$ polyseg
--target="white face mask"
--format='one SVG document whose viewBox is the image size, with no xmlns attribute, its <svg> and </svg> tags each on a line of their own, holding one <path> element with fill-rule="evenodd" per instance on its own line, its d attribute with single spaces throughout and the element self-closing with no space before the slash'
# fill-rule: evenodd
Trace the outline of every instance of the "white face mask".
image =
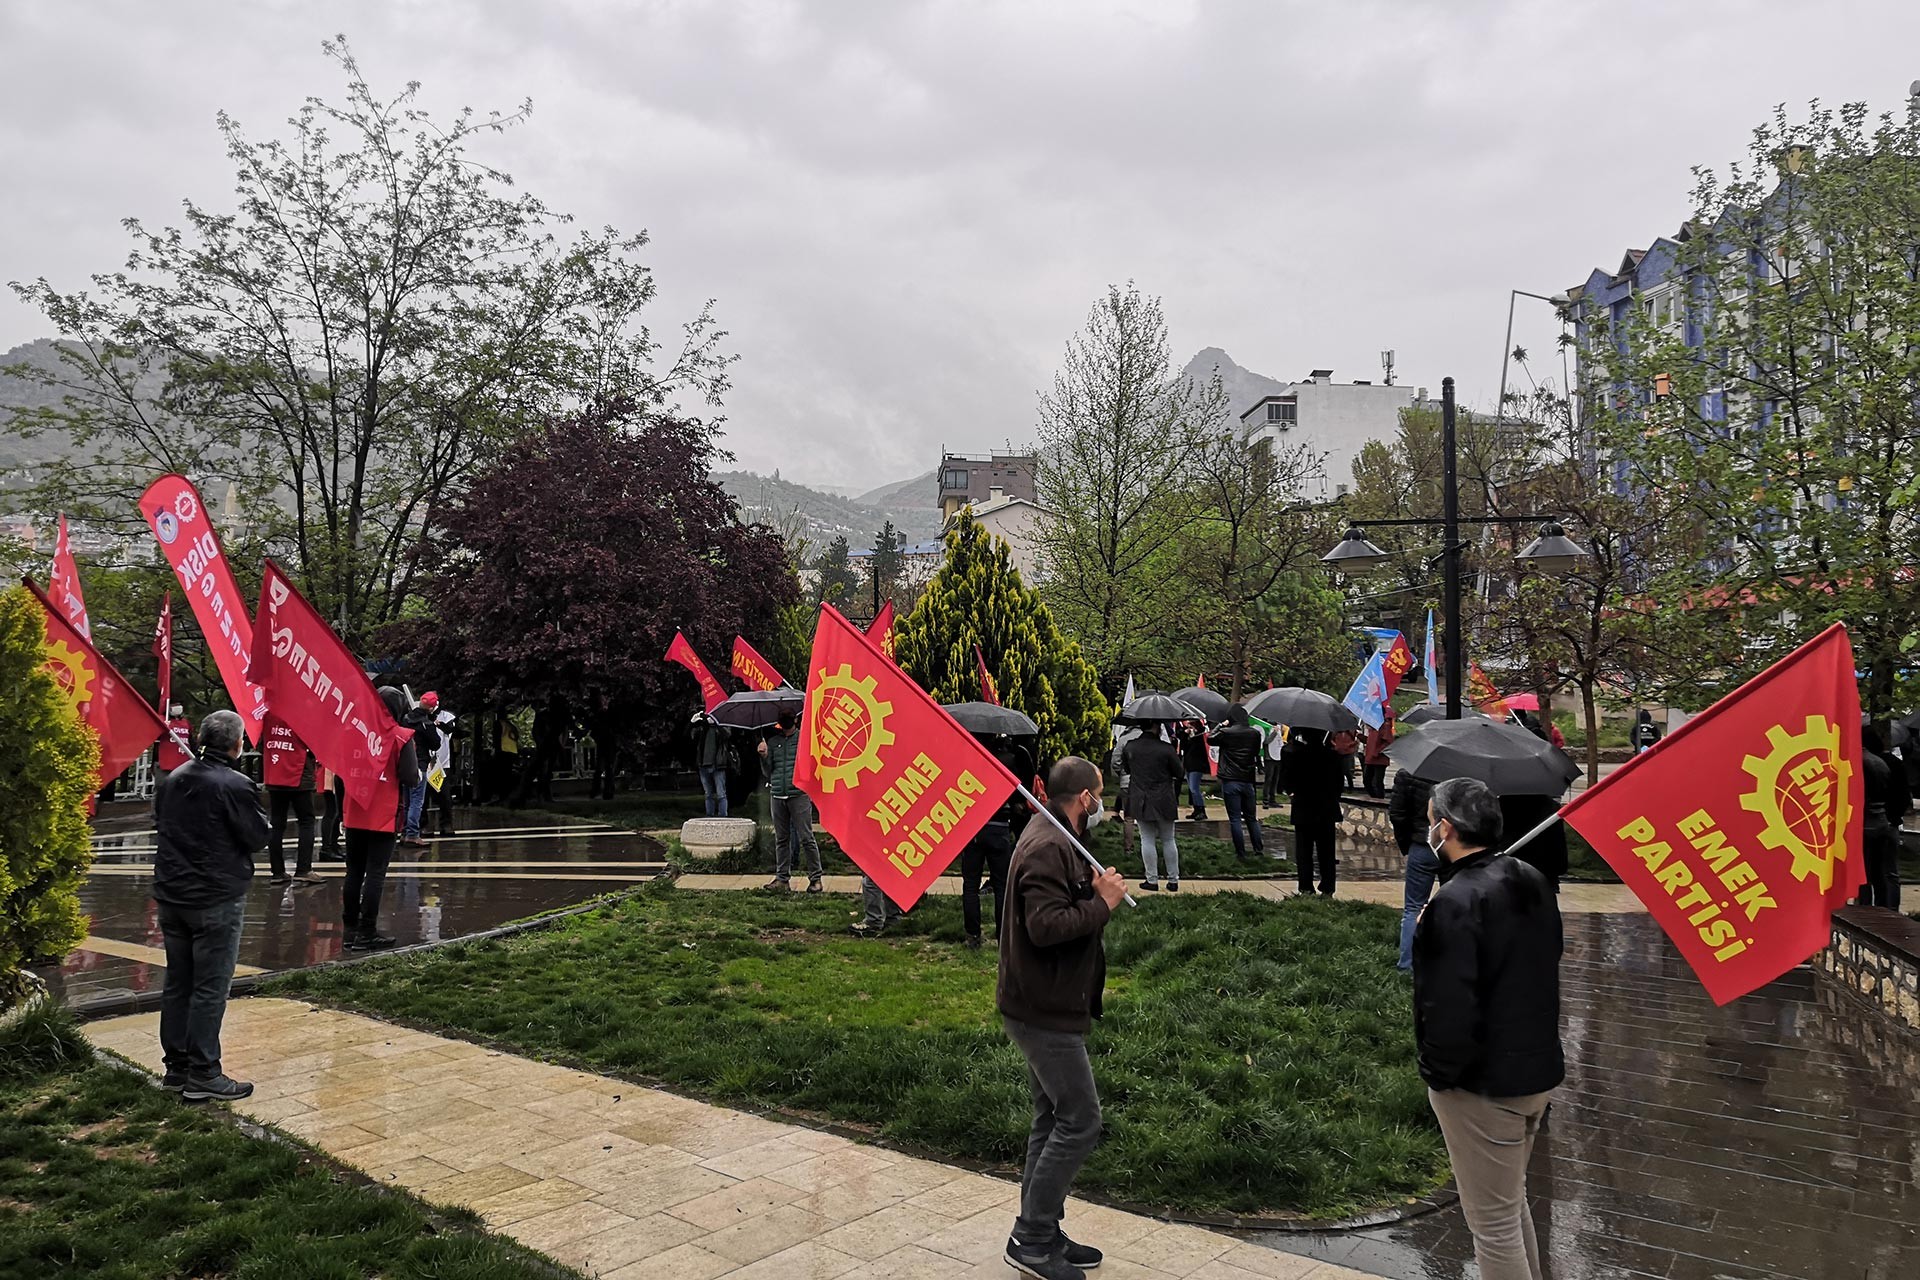
<svg viewBox="0 0 1920 1280">
<path fill-rule="evenodd" d="M 1426 833 L 1426 841 L 1429 849 L 1437 853 L 1440 849 L 1442 843 L 1439 834 L 1443 825 L 1438 820 L 1431 824 Z"/>
<path fill-rule="evenodd" d="M 1093 807 L 1088 812 L 1086 821 L 1087 829 L 1090 831 L 1099 825 L 1107 816 L 1101 798 L 1095 795 Z"/>
</svg>

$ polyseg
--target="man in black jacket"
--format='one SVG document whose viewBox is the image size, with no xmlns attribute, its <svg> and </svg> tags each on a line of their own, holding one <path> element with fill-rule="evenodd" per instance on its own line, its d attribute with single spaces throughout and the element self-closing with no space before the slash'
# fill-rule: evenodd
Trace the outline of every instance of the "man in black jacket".
<svg viewBox="0 0 1920 1280">
<path fill-rule="evenodd" d="M 1229 710 L 1229 726 L 1216 733 L 1213 740 L 1220 753 L 1219 774 L 1221 795 L 1227 811 L 1230 834 L 1237 858 L 1245 861 L 1247 837 L 1242 834 L 1243 823 L 1248 830 L 1255 859 L 1264 853 L 1262 830 L 1256 809 L 1254 783 L 1260 775 L 1264 740 L 1259 730 L 1252 727 L 1246 707 L 1236 705 Z"/>
<path fill-rule="evenodd" d="M 1030 822 L 1014 850 L 1002 930 L 997 1003 L 1007 1033 L 1026 1059 L 1034 1116 L 1022 1178 L 1020 1210 L 1006 1248 L 1006 1260 L 1016 1271 L 1045 1280 L 1081 1280 L 1081 1270 L 1099 1266 L 1101 1251 L 1069 1240 L 1060 1227 L 1071 1182 L 1099 1140 L 1102 1116 L 1085 1039 L 1093 1018 L 1100 1015 L 1105 966 L 1101 937 L 1112 911 L 1124 899 L 1124 882 L 1113 867 L 1097 873 L 1055 824 L 1042 816 Z M 1101 816 L 1102 773 L 1091 762 L 1070 755 L 1057 762 L 1047 775 L 1048 809 L 1061 825 L 1083 835 Z"/>
<path fill-rule="evenodd" d="M 235 712 L 224 710 L 207 715 L 200 727 L 201 756 L 172 772 L 160 785 L 154 799 L 157 849 L 152 890 L 167 957 L 160 1026 L 166 1086 L 191 1101 L 243 1099 L 253 1093 L 253 1085 L 232 1080 L 222 1072 L 220 1033 L 237 955 L 254 854 L 267 845 L 271 830 L 252 782 L 231 765 L 243 742 L 243 722 Z"/>
<path fill-rule="evenodd" d="M 1499 800 L 1479 781 L 1457 778 L 1436 785 L 1430 798 L 1427 843 L 1443 857 L 1440 887 L 1422 914 L 1414 935 L 1414 1007 L 1419 1069 L 1444 1136 L 1483 1280 L 1541 1280 L 1542 1270 L 1525 1188 L 1526 1169 L 1550 1091 L 1565 1078 L 1558 1026 L 1562 928 L 1555 897 L 1542 874 L 1519 859 L 1494 852 L 1503 832 Z"/>
</svg>

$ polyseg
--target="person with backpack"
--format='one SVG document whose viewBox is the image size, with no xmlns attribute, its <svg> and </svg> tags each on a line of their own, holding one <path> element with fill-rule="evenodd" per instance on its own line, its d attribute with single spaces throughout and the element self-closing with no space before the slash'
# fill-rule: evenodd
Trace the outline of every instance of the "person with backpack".
<svg viewBox="0 0 1920 1280">
<path fill-rule="evenodd" d="M 1636 722 L 1630 731 L 1629 737 L 1630 745 L 1636 755 L 1651 749 L 1660 739 L 1662 733 L 1653 722 L 1650 712 L 1644 708 L 1637 712 Z"/>
</svg>

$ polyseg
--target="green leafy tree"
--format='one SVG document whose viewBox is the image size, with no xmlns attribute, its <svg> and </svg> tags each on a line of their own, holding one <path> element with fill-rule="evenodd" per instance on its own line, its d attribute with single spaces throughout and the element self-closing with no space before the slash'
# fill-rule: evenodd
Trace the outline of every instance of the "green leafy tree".
<svg viewBox="0 0 1920 1280">
<path fill-rule="evenodd" d="M 154 231 L 128 219 L 135 247 L 123 271 L 94 275 L 92 291 L 62 291 L 44 279 L 12 287 L 63 334 L 59 372 L 19 368 L 60 394 L 13 418 L 17 431 L 65 433 L 73 445 L 52 466 L 34 501 L 141 532 L 131 499 L 159 471 L 230 480 L 261 541 L 294 567 L 314 602 L 354 640 L 401 615 L 414 585 L 430 519 L 505 442 L 592 402 L 616 399 L 664 412 L 688 393 L 716 405 L 727 384 L 719 332 L 705 311 L 688 324 L 670 360 L 640 318 L 656 293 L 649 270 L 635 259 L 647 238 L 611 230 L 565 233 L 566 219 L 472 153 L 474 144 L 526 121 L 531 108 L 435 120 L 417 101 L 417 84 L 383 98 L 368 85 L 342 39 L 323 46 L 347 78 L 343 105 L 310 98 L 289 121 L 290 137 L 257 142 L 223 112 L 218 127 L 237 174 L 237 202 L 228 210 L 185 201 L 185 226 Z"/>
<path fill-rule="evenodd" d="M 1693 220 L 1679 239 L 1659 246 L 1673 261 L 1665 282 L 1649 282 L 1622 317 L 1584 311 L 1583 360 L 1593 428 L 1619 469 L 1620 490 L 1675 504 L 1708 537 L 1710 552 L 1689 562 L 1655 565 L 1643 592 L 1658 626 L 1686 630 L 1705 613 L 1737 632 L 1742 647 L 1722 673 L 1727 684 L 1756 671 L 1832 620 L 1848 623 L 1871 714 L 1908 706 L 1913 692 L 1900 686 L 1920 639 L 1920 527 L 1913 515 L 1920 492 L 1920 154 L 1920 104 L 1895 119 L 1854 104 L 1790 120 L 1783 107 L 1754 132 L 1748 156 L 1723 172 L 1697 169 Z"/>
<path fill-rule="evenodd" d="M 1037 491 L 1048 517 L 1037 526 L 1034 541 L 1046 600 L 1061 624 L 1084 645 L 1092 663 L 1111 674 L 1164 662 L 1164 623 L 1189 590 L 1177 542 L 1193 514 L 1189 467 L 1195 453 L 1227 432 L 1228 398 L 1217 375 L 1199 383 L 1173 368 L 1161 304 L 1130 285 L 1124 291 L 1115 285 L 1094 308 L 1083 331 L 1070 342 L 1051 389 L 1040 397 Z"/>
<path fill-rule="evenodd" d="M 893 601 L 898 608 L 904 573 L 904 540 L 889 518 L 876 536 L 874 548 L 868 564 L 870 597 L 883 602 Z"/>
<path fill-rule="evenodd" d="M 1003 704 L 1028 714 L 1041 729 L 1040 756 L 1046 762 L 1072 753 L 1099 760 L 1107 744 L 1112 711 L 1099 689 L 1096 670 L 1082 657 L 1079 644 L 1064 635 L 1037 592 L 1025 585 L 1011 561 L 1008 544 L 987 532 L 967 511 L 958 516 L 946 536 L 947 557 L 910 614 L 897 625 L 896 658 L 904 670 L 941 703 L 972 701 L 981 697 L 976 645 L 994 680 Z"/>
<path fill-rule="evenodd" d="M 77 893 L 91 859 L 87 806 L 98 770 L 98 744 L 46 668 L 45 623 L 42 608 L 22 586 L 0 592 L 0 717 L 0 776 L 8 780 L 0 792 L 0 1009 L 10 1008 L 24 996 L 29 985 L 22 971 L 28 963 L 59 961 L 86 935 Z"/>
<path fill-rule="evenodd" d="M 830 603 L 843 612 L 855 611 L 860 583 L 859 576 L 852 566 L 848 541 L 843 534 L 831 540 L 813 564 L 816 576 L 813 598 L 813 604 Z"/>
</svg>

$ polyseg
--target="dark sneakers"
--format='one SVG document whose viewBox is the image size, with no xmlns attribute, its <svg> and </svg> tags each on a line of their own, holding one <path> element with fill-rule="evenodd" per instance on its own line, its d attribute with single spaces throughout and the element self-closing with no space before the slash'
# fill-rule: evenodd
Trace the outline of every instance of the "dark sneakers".
<svg viewBox="0 0 1920 1280">
<path fill-rule="evenodd" d="M 185 1088 L 188 1080 L 187 1072 L 169 1070 L 164 1073 L 161 1083 L 163 1088 L 173 1092 L 179 1092 Z"/>
<path fill-rule="evenodd" d="M 1083 1272 L 1098 1268 L 1103 1260 L 1103 1253 L 1095 1248 L 1073 1242 L 1062 1231 L 1050 1247 L 1044 1248 L 1026 1246 L 1013 1237 L 1009 1237 L 1005 1256 L 1008 1265 L 1025 1275 L 1037 1277 L 1041 1280 L 1078 1280 Z"/>
<path fill-rule="evenodd" d="M 382 950 L 396 946 L 397 939 L 376 933 L 358 933 L 349 937 L 344 944 L 344 949 L 355 952 Z"/>
<path fill-rule="evenodd" d="M 1062 1247 L 1065 1260 L 1078 1269 L 1083 1270 L 1097 1269 L 1103 1261 L 1103 1253 L 1099 1249 L 1072 1241 L 1062 1231 L 1057 1238 L 1058 1244 Z"/>
<path fill-rule="evenodd" d="M 210 1079 L 188 1079 L 182 1089 L 182 1099 L 191 1102 L 213 1101 L 230 1102 L 245 1099 L 253 1094 L 254 1086 L 250 1083 L 235 1081 L 223 1073 Z"/>
</svg>

